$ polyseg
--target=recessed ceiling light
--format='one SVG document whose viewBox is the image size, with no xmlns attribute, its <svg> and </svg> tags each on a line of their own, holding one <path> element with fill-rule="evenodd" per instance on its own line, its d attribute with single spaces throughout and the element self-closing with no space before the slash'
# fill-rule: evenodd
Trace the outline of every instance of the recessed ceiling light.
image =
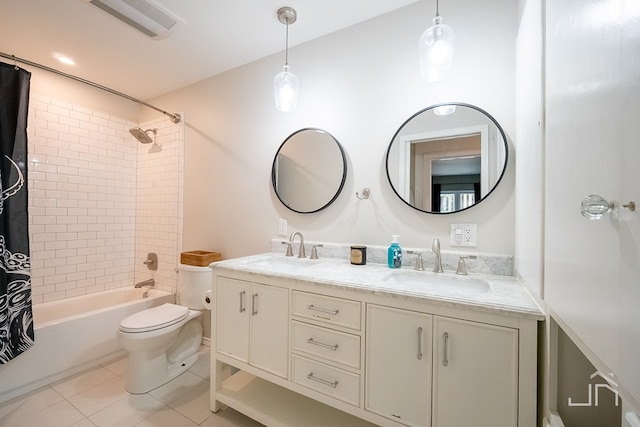
<svg viewBox="0 0 640 427">
<path fill-rule="evenodd" d="M 75 61 L 67 56 L 63 54 L 59 53 L 53 53 L 53 57 L 55 58 L 62 63 L 66 65 L 75 65 Z"/>
</svg>

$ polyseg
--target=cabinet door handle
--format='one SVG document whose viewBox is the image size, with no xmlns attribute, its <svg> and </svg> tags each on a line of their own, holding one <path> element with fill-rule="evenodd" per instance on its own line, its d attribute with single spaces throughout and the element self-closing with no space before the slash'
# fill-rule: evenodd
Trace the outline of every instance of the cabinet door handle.
<svg viewBox="0 0 640 427">
<path fill-rule="evenodd" d="M 307 343 L 325 348 L 327 348 L 333 351 L 337 350 L 339 346 L 338 344 L 332 345 L 316 341 L 311 337 L 306 340 Z"/>
<path fill-rule="evenodd" d="M 336 315 L 340 312 L 339 311 L 338 309 L 333 310 L 317 307 L 312 304 L 308 304 L 310 305 L 307 305 L 307 309 L 310 310 L 317 311 L 334 315 Z"/>
<path fill-rule="evenodd" d="M 333 382 L 328 381 L 318 377 L 314 376 L 313 372 L 309 372 L 307 375 L 308 380 L 309 379 L 334 388 L 336 388 L 339 384 L 337 380 Z"/>
<path fill-rule="evenodd" d="M 422 334 L 423 330 L 422 327 L 418 327 L 417 329 L 418 343 L 418 349 L 417 358 L 418 360 L 422 360 L 423 355 L 422 350 Z"/>
<path fill-rule="evenodd" d="M 241 313 L 245 311 L 244 303 L 244 299 L 246 292 L 244 291 L 240 291 L 239 294 L 240 301 L 239 302 L 239 312 Z"/>
<path fill-rule="evenodd" d="M 444 332 L 443 335 L 443 358 L 442 362 L 443 366 L 447 367 L 448 365 L 448 352 L 449 336 L 448 332 Z"/>
<path fill-rule="evenodd" d="M 258 295 L 259 294 L 256 293 L 252 294 L 252 308 L 251 315 L 254 316 L 258 314 L 257 307 L 257 299 Z"/>
</svg>

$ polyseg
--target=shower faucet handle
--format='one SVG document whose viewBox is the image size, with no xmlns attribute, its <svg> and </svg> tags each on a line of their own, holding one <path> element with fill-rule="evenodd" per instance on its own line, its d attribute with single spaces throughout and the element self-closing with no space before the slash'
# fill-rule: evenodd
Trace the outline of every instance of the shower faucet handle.
<svg viewBox="0 0 640 427">
<path fill-rule="evenodd" d="M 147 258 L 142 264 L 146 265 L 149 270 L 153 270 L 154 271 L 158 269 L 158 257 L 156 253 L 148 253 Z"/>
</svg>

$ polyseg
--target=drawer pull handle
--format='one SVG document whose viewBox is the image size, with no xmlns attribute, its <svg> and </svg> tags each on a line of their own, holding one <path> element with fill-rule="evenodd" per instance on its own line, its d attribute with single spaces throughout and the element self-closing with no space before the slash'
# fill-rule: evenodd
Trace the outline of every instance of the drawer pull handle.
<svg viewBox="0 0 640 427">
<path fill-rule="evenodd" d="M 332 345 L 316 341 L 312 338 L 309 338 L 305 341 L 309 344 L 315 345 L 320 347 L 327 348 L 333 351 L 337 350 L 339 346 L 338 344 Z"/>
<path fill-rule="evenodd" d="M 307 374 L 307 378 L 309 379 L 334 388 L 336 388 L 339 384 L 337 380 L 333 382 L 331 382 L 315 376 L 312 371 L 311 372 Z"/>
<path fill-rule="evenodd" d="M 312 304 L 309 304 L 307 307 L 308 311 L 309 310 L 317 311 L 334 315 L 337 315 L 339 312 L 338 308 L 334 310 L 317 307 Z"/>
<path fill-rule="evenodd" d="M 245 311 L 244 302 L 244 297 L 246 293 L 245 291 L 241 291 L 239 294 L 240 299 L 239 308 L 239 312 L 241 313 Z"/>
<path fill-rule="evenodd" d="M 422 334 L 423 330 L 422 327 L 418 327 L 417 329 L 418 343 L 418 349 L 417 358 L 418 360 L 422 360 L 423 353 L 422 352 Z"/>
<path fill-rule="evenodd" d="M 447 367 L 448 365 L 448 352 L 449 336 L 448 332 L 444 332 L 443 337 L 443 361 L 442 359 L 443 366 Z"/>
</svg>

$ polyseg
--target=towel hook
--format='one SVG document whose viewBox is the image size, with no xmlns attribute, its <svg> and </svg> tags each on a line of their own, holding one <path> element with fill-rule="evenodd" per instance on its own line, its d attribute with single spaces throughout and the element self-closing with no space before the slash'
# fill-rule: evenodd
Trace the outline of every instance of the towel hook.
<svg viewBox="0 0 640 427">
<path fill-rule="evenodd" d="M 366 199 L 368 199 L 370 195 L 370 189 L 368 188 L 363 188 L 362 193 L 362 195 L 359 194 L 359 192 L 356 192 L 356 197 L 361 200 Z"/>
</svg>

